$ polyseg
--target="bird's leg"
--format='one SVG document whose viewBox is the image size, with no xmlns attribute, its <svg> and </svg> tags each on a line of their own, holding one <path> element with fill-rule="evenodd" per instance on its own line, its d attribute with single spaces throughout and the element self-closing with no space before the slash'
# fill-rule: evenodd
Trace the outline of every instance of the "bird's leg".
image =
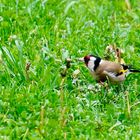
<svg viewBox="0 0 140 140">
<path fill-rule="evenodd" d="M 98 83 L 103 86 L 104 85 L 104 81 L 103 83 L 100 79 L 98 82 Z"/>
</svg>

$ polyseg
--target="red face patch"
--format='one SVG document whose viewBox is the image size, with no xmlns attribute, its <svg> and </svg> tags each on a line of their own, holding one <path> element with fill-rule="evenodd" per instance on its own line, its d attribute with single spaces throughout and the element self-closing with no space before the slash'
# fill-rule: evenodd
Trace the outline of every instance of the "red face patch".
<svg viewBox="0 0 140 140">
<path fill-rule="evenodd" d="M 84 59 L 86 66 L 87 66 L 90 59 L 90 56 L 85 56 Z"/>
</svg>

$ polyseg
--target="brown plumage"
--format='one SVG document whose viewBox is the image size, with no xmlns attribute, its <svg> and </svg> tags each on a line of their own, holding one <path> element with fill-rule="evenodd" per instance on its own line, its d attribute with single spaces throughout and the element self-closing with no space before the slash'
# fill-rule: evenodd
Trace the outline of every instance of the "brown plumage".
<svg viewBox="0 0 140 140">
<path fill-rule="evenodd" d="M 119 63 L 115 63 L 110 61 L 102 60 L 99 67 L 97 67 L 97 69 L 93 72 L 92 70 L 91 73 L 95 79 L 99 82 L 99 81 L 103 82 L 107 80 L 107 78 L 112 82 L 116 82 L 120 81 L 120 82 L 124 80 L 125 79 L 125 75 L 123 73 L 122 75 L 120 71 L 123 70 L 122 64 L 121 66 Z M 116 75 L 118 75 L 117 77 L 113 77 Z"/>
<path fill-rule="evenodd" d="M 134 70 L 129 68 L 129 66 L 114 62 L 105 60 L 103 60 L 99 57 L 91 55 L 88 55 L 83 58 L 79 60 L 81 60 L 84 61 L 86 65 L 90 71 L 96 81 L 101 82 L 103 82 L 107 80 L 107 78 L 110 82 L 115 83 L 119 83 L 125 80 L 126 76 L 130 73 L 135 72 L 140 72 L 140 70 Z"/>
</svg>

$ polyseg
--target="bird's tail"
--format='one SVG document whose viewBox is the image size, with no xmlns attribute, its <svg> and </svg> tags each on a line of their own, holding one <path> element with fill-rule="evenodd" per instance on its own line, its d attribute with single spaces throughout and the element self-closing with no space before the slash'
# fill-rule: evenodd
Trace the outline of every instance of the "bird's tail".
<svg viewBox="0 0 140 140">
<path fill-rule="evenodd" d="M 138 72 L 139 74 L 140 70 L 134 69 L 130 69 L 129 71 L 134 73 L 137 72 Z"/>
</svg>

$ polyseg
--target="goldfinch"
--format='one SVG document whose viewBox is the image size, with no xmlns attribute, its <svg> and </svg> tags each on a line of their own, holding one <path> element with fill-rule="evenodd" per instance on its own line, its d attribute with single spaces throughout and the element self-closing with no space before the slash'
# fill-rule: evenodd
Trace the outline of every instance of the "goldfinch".
<svg viewBox="0 0 140 140">
<path fill-rule="evenodd" d="M 80 60 L 84 62 L 90 71 L 94 78 L 97 82 L 106 82 L 104 81 L 108 80 L 112 83 L 119 83 L 123 82 L 126 78 L 127 75 L 134 72 L 140 72 L 140 70 L 130 69 L 130 67 L 126 65 L 110 61 L 104 60 L 103 60 L 99 57 L 92 55 L 88 55 L 83 58 L 79 59 Z"/>
</svg>

